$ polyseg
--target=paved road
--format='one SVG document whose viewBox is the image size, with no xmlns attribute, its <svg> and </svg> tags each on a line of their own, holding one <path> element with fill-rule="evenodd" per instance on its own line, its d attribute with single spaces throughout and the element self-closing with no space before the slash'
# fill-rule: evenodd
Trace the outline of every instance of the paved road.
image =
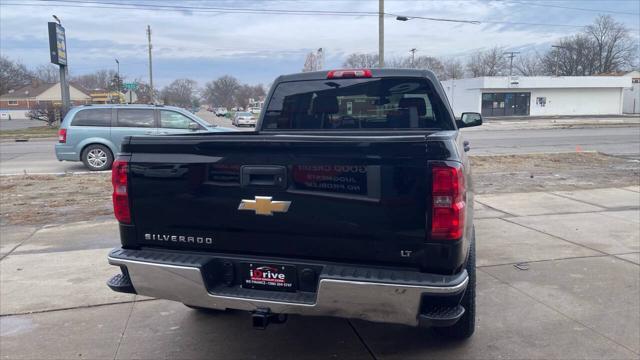
<svg viewBox="0 0 640 360">
<path fill-rule="evenodd" d="M 464 137 L 470 142 L 472 150 L 470 154 L 500 154 L 521 153 L 583 151 L 597 151 L 614 155 L 623 155 L 640 156 L 640 126 L 626 127 L 575 128 L 557 129 L 500 130 L 487 131 L 480 128 L 463 130 Z"/>
<path fill-rule="evenodd" d="M 477 155 L 546 152 L 587 151 L 598 151 L 615 155 L 624 155 L 640 159 L 640 126 L 621 127 L 579 128 L 501 130 L 477 128 L 463 130 L 465 138 L 470 141 L 472 149 L 470 155 Z M 69 171 L 74 172 L 85 170 L 81 163 L 58 162 L 55 158 L 53 147 L 55 140 L 35 140 L 26 143 L 6 142 L 0 142 L 0 174 L 33 173 L 52 173 Z M 220 126 L 230 126 L 230 120 L 221 118 L 215 120 Z"/>
</svg>

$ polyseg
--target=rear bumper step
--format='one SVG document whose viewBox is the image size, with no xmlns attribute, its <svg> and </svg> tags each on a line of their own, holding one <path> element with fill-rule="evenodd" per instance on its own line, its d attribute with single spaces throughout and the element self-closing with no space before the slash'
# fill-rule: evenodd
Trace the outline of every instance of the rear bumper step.
<svg viewBox="0 0 640 360">
<path fill-rule="evenodd" d="M 130 293 L 134 294 L 136 293 L 134 288 L 129 277 L 127 273 L 117 274 L 115 275 L 107 281 L 107 286 L 113 290 L 113 291 L 125 293 Z"/>
<path fill-rule="evenodd" d="M 178 253 L 163 251 L 114 249 L 109 255 L 109 263 L 121 267 L 126 275 L 109 281 L 109 287 L 116 291 L 129 290 L 141 295 L 177 301 L 194 306 L 218 309 L 236 309 L 250 311 L 267 308 L 272 313 L 344 317 L 379 322 L 403 324 L 413 326 L 447 326 L 456 322 L 465 311 L 458 303 L 468 284 L 467 271 L 454 275 L 423 274 L 419 272 L 350 266 L 324 265 L 320 271 L 316 292 L 278 292 L 244 289 L 237 285 L 232 286 L 207 284 L 205 277 L 212 276 L 203 271 L 207 264 L 223 256 Z"/>
<path fill-rule="evenodd" d="M 464 315 L 465 311 L 464 307 L 460 305 L 446 306 L 433 305 L 427 307 L 419 316 L 419 325 L 426 327 L 434 326 L 435 327 L 444 327 L 453 325 Z"/>
</svg>

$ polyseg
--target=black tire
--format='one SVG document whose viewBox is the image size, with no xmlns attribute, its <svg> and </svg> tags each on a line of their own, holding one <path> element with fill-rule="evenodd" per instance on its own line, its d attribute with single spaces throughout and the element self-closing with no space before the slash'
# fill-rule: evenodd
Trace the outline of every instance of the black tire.
<svg viewBox="0 0 640 360">
<path fill-rule="evenodd" d="M 89 170 L 94 171 L 102 171 L 110 169 L 114 160 L 113 155 L 108 147 L 98 144 L 93 144 L 86 147 L 83 151 L 81 155 L 81 159 L 84 164 Z"/>
<path fill-rule="evenodd" d="M 468 284 L 464 295 L 461 301 L 461 305 L 465 308 L 465 312 L 461 319 L 455 324 L 449 327 L 436 328 L 434 329 L 439 335 L 453 339 L 466 339 L 472 336 L 475 330 L 475 322 L 476 308 L 475 304 L 476 290 L 476 264 L 475 241 L 475 230 L 474 228 L 467 261 L 466 267 L 469 277 Z"/>
</svg>

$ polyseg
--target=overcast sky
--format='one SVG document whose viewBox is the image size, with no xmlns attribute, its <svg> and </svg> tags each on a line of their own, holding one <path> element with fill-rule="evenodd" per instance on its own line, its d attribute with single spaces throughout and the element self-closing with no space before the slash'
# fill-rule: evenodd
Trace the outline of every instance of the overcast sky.
<svg viewBox="0 0 640 360">
<path fill-rule="evenodd" d="M 362 15 L 332 16 L 278 14 L 220 13 L 206 7 L 258 9 L 363 12 L 377 12 L 379 1 L 209 1 L 93 0 L 102 3 L 86 5 L 86 0 L 68 0 L 64 2 L 49 2 L 33 0 L 0 0 L 0 54 L 34 67 L 48 62 L 47 24 L 53 13 L 61 19 L 66 29 L 70 72 L 75 75 L 106 68 L 115 69 L 114 57 L 120 59 L 122 75 L 128 78 L 148 78 L 146 37 L 145 30 L 147 23 L 152 27 L 154 82 L 161 87 L 174 79 L 185 77 L 195 79 L 200 85 L 221 75 L 230 74 L 244 82 L 269 84 L 278 74 L 297 72 L 302 68 L 307 53 L 321 47 L 326 50 L 325 68 L 339 68 L 346 55 L 352 52 L 378 52 L 378 17 Z M 498 45 L 525 52 L 534 49 L 546 49 L 555 39 L 580 31 L 580 26 L 590 24 L 601 10 L 638 32 L 640 25 L 640 0 L 574 1 L 534 1 L 530 0 L 480 1 L 439 0 L 435 1 L 399 1 L 385 0 L 385 12 L 402 15 L 499 22 L 549 24 L 564 26 L 484 23 L 479 25 L 429 21 L 416 19 L 401 23 L 390 16 L 385 19 L 385 57 L 406 56 L 410 48 L 418 48 L 417 54 L 441 57 L 459 57 L 462 61 L 472 51 Z M 195 9 L 152 10 L 140 8 L 113 8 L 107 3 L 183 6 Z"/>
</svg>

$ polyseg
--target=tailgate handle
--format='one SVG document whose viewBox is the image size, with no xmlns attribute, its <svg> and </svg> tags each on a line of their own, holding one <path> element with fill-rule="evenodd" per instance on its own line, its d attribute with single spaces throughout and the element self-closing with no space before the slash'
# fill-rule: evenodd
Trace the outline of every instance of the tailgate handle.
<svg viewBox="0 0 640 360">
<path fill-rule="evenodd" d="M 282 166 L 241 166 L 241 187 L 255 186 L 258 187 L 262 186 L 273 187 L 279 187 L 283 188 L 286 187 L 286 168 Z"/>
</svg>

